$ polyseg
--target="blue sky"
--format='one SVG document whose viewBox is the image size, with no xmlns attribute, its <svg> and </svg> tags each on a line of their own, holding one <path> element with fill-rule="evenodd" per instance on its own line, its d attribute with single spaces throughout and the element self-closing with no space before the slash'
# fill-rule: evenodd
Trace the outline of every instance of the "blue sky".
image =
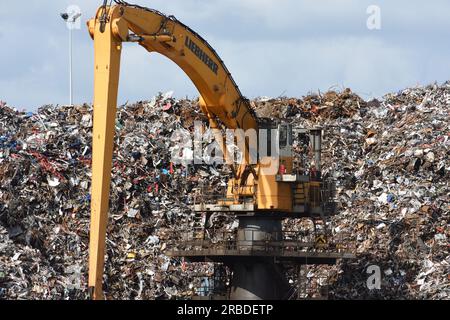
<svg viewBox="0 0 450 320">
<path fill-rule="evenodd" d="M 450 80 L 450 1 L 444 0 L 424 1 L 386 0 L 197 0 L 133 0 L 138 4 L 154 8 L 168 14 L 172 14 L 206 38 L 222 57 L 244 94 L 249 97 L 266 96 L 301 96 L 312 91 L 349 87 L 365 98 L 378 97 L 389 92 L 412 86 Z M 0 14 L 0 99 L 20 109 L 34 110 L 44 104 L 68 104 L 68 31 L 59 15 L 70 5 L 78 5 L 83 13 L 81 30 L 74 30 L 74 73 L 75 103 L 92 102 L 93 81 L 93 44 L 85 27 L 86 20 L 93 16 L 101 1 L 85 0 L 29 0 L 25 3 L 9 0 L 1 0 L 3 5 Z M 196 97 L 199 93 L 177 66 L 165 58 L 154 54 L 150 55 L 138 45 L 127 44 L 123 53 L 119 104 L 151 98 L 156 92 L 174 90 L 177 97 Z M 369 30 L 366 23 L 369 16 L 366 11 L 370 5 L 377 5 L 381 10 L 381 30 Z"/>
</svg>

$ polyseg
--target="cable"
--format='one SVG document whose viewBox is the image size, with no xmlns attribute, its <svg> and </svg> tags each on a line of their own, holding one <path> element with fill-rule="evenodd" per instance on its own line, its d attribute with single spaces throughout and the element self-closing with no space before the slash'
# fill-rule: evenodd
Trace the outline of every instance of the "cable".
<svg viewBox="0 0 450 320">
<path fill-rule="evenodd" d="M 102 34 L 105 30 L 106 24 L 107 23 L 108 15 L 107 8 L 108 0 L 104 0 L 103 3 L 102 8 L 103 6 L 103 13 L 101 18 L 100 19 L 100 30 Z M 114 0 L 110 0 L 109 8 L 110 6 L 111 8 L 112 1 Z"/>
</svg>

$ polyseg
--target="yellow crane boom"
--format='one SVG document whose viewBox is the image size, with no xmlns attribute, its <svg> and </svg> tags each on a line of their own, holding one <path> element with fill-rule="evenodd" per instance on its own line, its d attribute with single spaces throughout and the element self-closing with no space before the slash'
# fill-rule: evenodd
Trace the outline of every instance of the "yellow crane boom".
<svg viewBox="0 0 450 320">
<path fill-rule="evenodd" d="M 95 55 L 94 104 L 91 215 L 89 265 L 89 286 L 95 299 L 102 299 L 102 277 L 104 266 L 105 243 L 110 185 L 111 169 L 119 79 L 120 63 L 123 42 L 136 42 L 150 52 L 160 53 L 176 63 L 190 78 L 200 93 L 200 107 L 207 116 L 213 128 L 218 128 L 217 118 L 229 129 L 258 129 L 258 124 L 248 101 L 243 96 L 223 62 L 207 42 L 191 29 L 173 17 L 168 17 L 157 11 L 130 5 L 117 0 L 118 6 L 101 6 L 98 10 L 96 16 L 88 22 L 89 32 L 94 41 Z M 236 171 L 235 180 L 239 183 L 241 177 L 249 177 L 244 172 L 247 164 L 245 163 Z"/>
</svg>

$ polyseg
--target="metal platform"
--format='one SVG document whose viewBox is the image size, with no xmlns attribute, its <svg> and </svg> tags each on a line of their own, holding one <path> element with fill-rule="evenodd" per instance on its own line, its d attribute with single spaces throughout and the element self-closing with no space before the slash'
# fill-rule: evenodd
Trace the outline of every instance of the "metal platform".
<svg viewBox="0 0 450 320">
<path fill-rule="evenodd" d="M 268 258 L 274 258 L 278 262 L 291 262 L 299 264 L 316 264 L 331 265 L 335 264 L 338 259 L 354 259 L 355 255 L 351 253 L 329 252 L 307 252 L 303 251 L 297 252 L 269 252 L 261 250 L 238 250 L 216 249 L 204 249 L 202 250 L 184 250 L 180 251 L 174 250 L 167 253 L 168 257 L 183 257 L 190 262 L 215 262 L 220 263 L 238 261 L 243 261 L 243 259 Z"/>
<path fill-rule="evenodd" d="M 278 211 L 273 209 L 267 210 L 258 210 L 257 204 L 254 199 L 247 199 L 237 204 L 235 199 L 231 197 L 226 197 L 222 194 L 211 194 L 204 188 L 194 199 L 194 211 L 198 213 L 227 213 L 239 216 L 252 216 L 263 215 L 267 217 L 290 218 L 322 218 L 331 216 L 337 213 L 336 207 L 337 207 L 335 196 L 335 185 L 334 181 L 329 179 L 318 181 L 311 180 L 309 175 L 292 174 L 276 175 L 276 181 L 292 184 L 293 195 L 292 204 L 292 210 L 286 211 Z M 305 184 L 315 182 L 319 186 L 307 187 Z"/>
<path fill-rule="evenodd" d="M 253 203 L 235 204 L 228 205 L 212 204 L 200 203 L 202 204 L 195 204 L 194 207 L 194 211 L 199 212 L 223 212 L 238 213 L 242 213 L 255 212 L 255 207 Z"/>
<path fill-rule="evenodd" d="M 303 236 L 296 232 L 279 232 L 268 235 L 266 239 L 257 239 L 259 233 L 252 231 L 247 231 L 242 235 L 246 240 L 236 240 L 238 236 L 234 233 L 223 233 L 215 236 L 215 239 L 201 239 L 205 235 L 192 233 L 187 233 L 183 235 L 175 242 L 172 250 L 168 251 L 167 255 L 173 257 L 183 257 L 191 262 L 217 262 L 222 263 L 227 262 L 240 261 L 257 258 L 266 259 L 272 258 L 278 262 L 291 262 L 299 264 L 335 264 L 337 259 L 354 259 L 355 255 L 353 253 L 352 246 L 341 238 L 328 242 L 324 239 L 320 242 L 311 235 L 307 236 Z"/>
<path fill-rule="evenodd" d="M 216 204 L 198 204 L 194 205 L 194 210 L 195 212 L 228 213 L 239 215 L 246 215 L 253 216 L 259 214 L 254 209 L 254 205 L 249 203 L 248 204 L 244 204 L 228 205 L 228 206 Z M 273 216 L 282 217 L 307 217 L 311 215 L 320 215 L 328 213 L 320 207 L 311 208 L 306 205 L 295 205 L 292 212 L 288 213 L 284 212 L 278 212 Z M 270 216 L 269 212 L 266 216 Z"/>
</svg>

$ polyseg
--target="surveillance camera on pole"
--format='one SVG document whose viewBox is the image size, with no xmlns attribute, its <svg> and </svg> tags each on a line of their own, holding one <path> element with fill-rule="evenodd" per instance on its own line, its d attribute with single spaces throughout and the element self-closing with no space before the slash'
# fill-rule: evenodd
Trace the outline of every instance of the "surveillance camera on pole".
<svg viewBox="0 0 450 320">
<path fill-rule="evenodd" d="M 60 14 L 61 18 L 65 21 L 69 29 L 69 75 L 70 97 L 70 106 L 74 105 L 73 104 L 73 79 L 72 72 L 73 60 L 72 39 L 72 32 L 74 25 L 76 22 L 81 16 L 81 12 L 75 12 L 73 10 L 71 14 L 67 12 L 63 13 Z"/>
</svg>

